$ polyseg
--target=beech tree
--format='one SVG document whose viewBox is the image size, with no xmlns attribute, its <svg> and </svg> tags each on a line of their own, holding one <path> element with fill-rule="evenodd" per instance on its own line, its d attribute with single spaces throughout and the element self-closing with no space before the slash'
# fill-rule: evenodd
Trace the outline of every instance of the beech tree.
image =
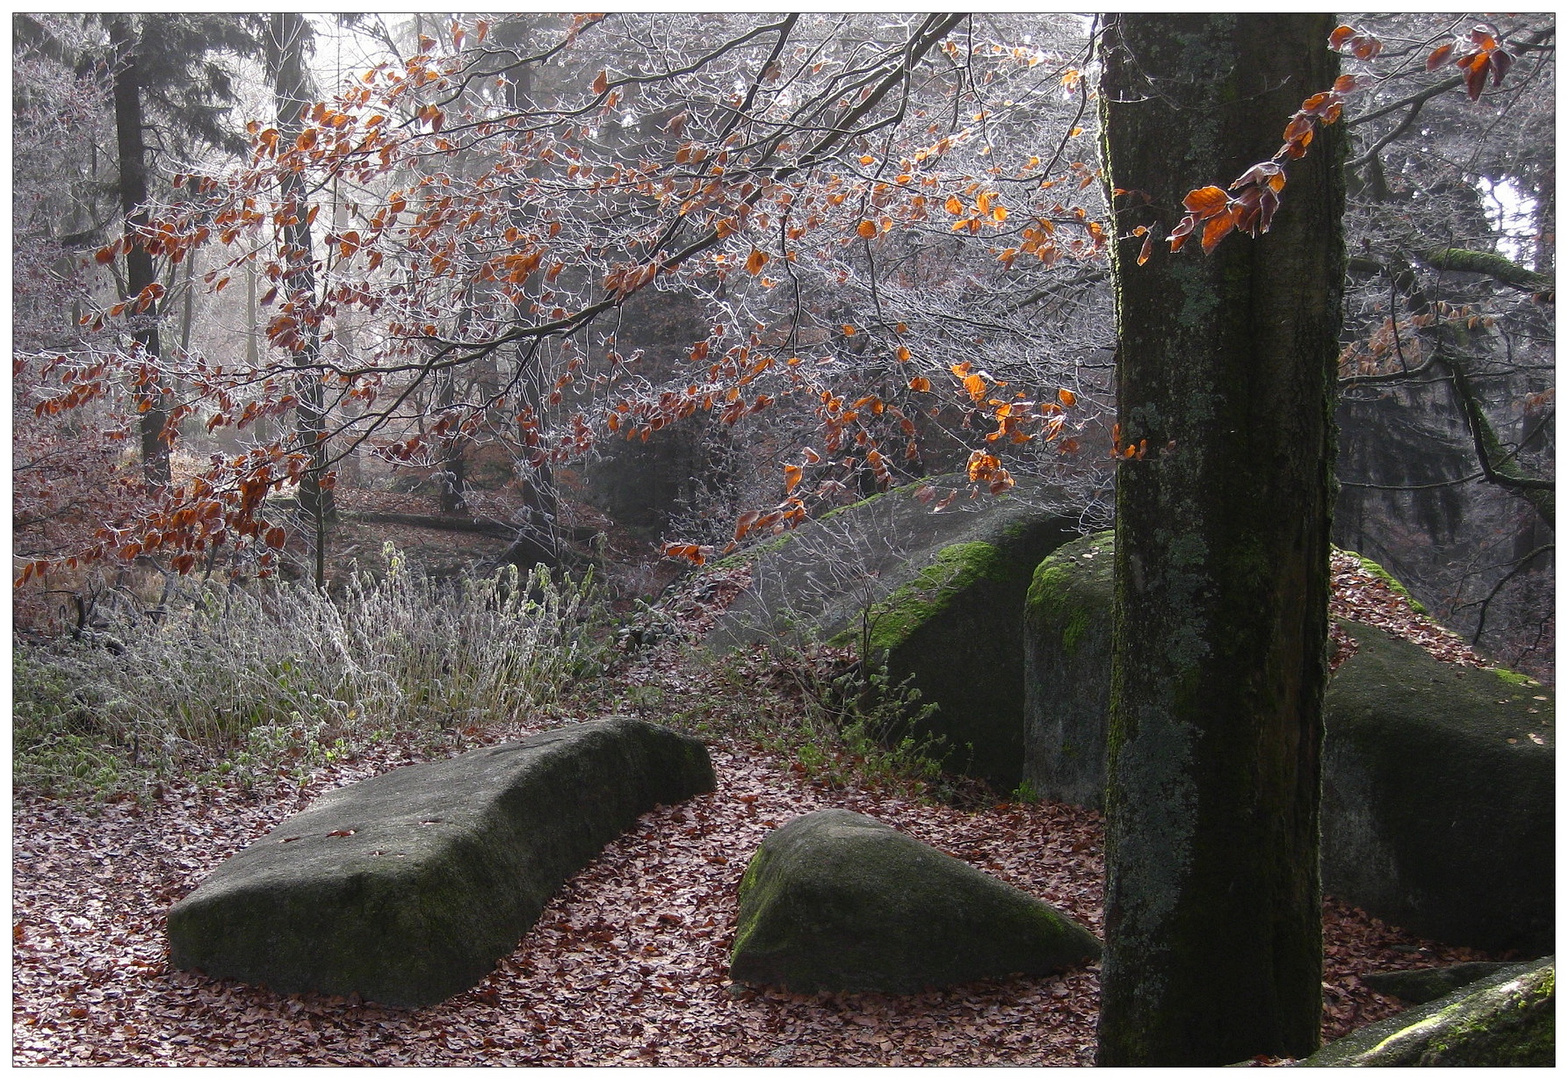
<svg viewBox="0 0 1568 1080">
<path fill-rule="evenodd" d="M 197 196 L 171 202 L 139 232 L 139 241 L 176 264 L 209 246 L 207 281 L 216 294 L 252 267 L 277 286 L 262 297 L 271 352 L 257 368 L 197 355 L 162 377 L 183 387 L 163 430 L 189 419 L 238 430 L 301 407 L 300 376 L 318 377 L 325 394 L 327 461 L 316 465 L 302 441 L 262 443 L 220 460 L 107 531 L 94 554 L 138 558 L 156 551 L 182 571 L 214 544 L 265 553 L 286 541 L 282 522 L 261 512 L 267 493 L 292 487 L 363 444 L 393 463 L 435 465 L 456 436 L 506 439 L 529 483 L 609 438 L 640 440 L 701 413 L 729 426 L 789 402 L 818 426 L 817 438 L 797 441 L 767 503 L 739 517 L 735 542 L 804 520 L 812 503 L 854 497 L 856 470 L 885 487 L 918 452 L 919 422 L 954 434 L 973 484 L 1000 491 L 1012 483 L 1003 456 L 1039 446 L 1041 459 L 1071 457 L 1091 431 L 1092 395 L 1034 313 L 1068 304 L 1103 252 L 1107 234 L 1085 204 L 1095 171 L 1072 151 L 1089 149 L 1085 124 L 1050 130 L 1039 154 L 996 138 L 1049 112 L 1082 118 L 1087 99 L 1076 56 L 978 38 L 964 17 L 688 16 L 545 19 L 515 42 L 485 22 L 451 28 L 450 46 L 425 36 L 412 56 L 375 68 L 309 109 L 299 130 L 255 122 L 252 159 L 244 168 L 197 176 Z M 654 379 L 616 320 L 629 301 L 666 292 L 698 297 L 708 329 Z M 315 247 L 315 295 L 282 286 L 297 279 L 305 226 Z M 971 265 L 1026 287 L 1003 304 Z M 333 199 L 348 204 L 343 222 L 323 211 Z M 62 363 L 73 382 L 103 380 Z M 283 193 L 314 192 L 307 207 Z M 695 542 L 672 551 L 701 559 Z"/>
<path fill-rule="evenodd" d="M 1098 1059 L 1101 1065 L 1219 1065 L 1263 1054 L 1302 1056 L 1319 1043 L 1322 916 L 1317 851 L 1333 448 L 1332 416 L 1343 271 L 1340 129 L 1317 122 L 1338 116 L 1309 94 L 1336 86 L 1337 60 L 1327 44 L 1333 24 L 1325 15 L 1117 15 L 1108 22 L 1100 90 L 1106 168 L 1115 194 L 1119 451 L 1107 814 L 1105 932 Z M 1192 186 L 1210 177 L 1238 176 L 1229 189 Z"/>
</svg>

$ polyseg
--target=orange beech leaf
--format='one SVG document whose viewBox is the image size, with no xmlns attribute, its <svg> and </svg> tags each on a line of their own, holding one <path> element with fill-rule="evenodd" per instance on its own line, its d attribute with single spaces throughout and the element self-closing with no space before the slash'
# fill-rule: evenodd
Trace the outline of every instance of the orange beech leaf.
<svg viewBox="0 0 1568 1080">
<path fill-rule="evenodd" d="M 1199 220 L 1196 215 L 1190 214 L 1184 218 L 1166 239 L 1171 245 L 1170 249 L 1172 253 L 1179 252 Z"/>
<path fill-rule="evenodd" d="M 974 401 L 978 402 L 984 398 L 986 389 L 986 380 L 978 374 L 969 374 L 963 380 L 963 385 Z"/>
<path fill-rule="evenodd" d="M 280 549 L 284 547 L 286 540 L 286 533 L 283 528 L 275 526 L 267 530 L 264 538 L 264 542 L 269 548 Z"/>
<path fill-rule="evenodd" d="M 911 358 L 912 354 L 907 346 L 900 346 L 896 351 L 897 359 L 901 362 L 908 362 Z"/>
<path fill-rule="evenodd" d="M 1329 40 L 1330 47 L 1337 50 L 1343 46 L 1345 42 L 1357 35 L 1358 31 L 1354 27 L 1342 24 L 1335 28 L 1331 33 Z"/>
<path fill-rule="evenodd" d="M 1454 43 L 1448 43 L 1437 48 L 1426 58 L 1426 70 L 1431 73 L 1448 61 L 1454 50 Z"/>
<path fill-rule="evenodd" d="M 1355 57 L 1362 60 L 1372 60 L 1383 50 L 1381 41 L 1368 35 L 1361 35 L 1352 45 L 1352 52 Z"/>
<path fill-rule="evenodd" d="M 862 220 L 857 227 L 857 232 L 860 237 L 867 239 L 874 238 L 877 234 L 878 230 L 876 224 L 868 220 Z"/>
<path fill-rule="evenodd" d="M 964 204 L 960 201 L 956 195 L 950 195 L 944 204 L 946 211 L 955 216 L 963 214 L 964 209 Z"/>
<path fill-rule="evenodd" d="M 1212 252 L 1213 248 L 1235 227 L 1237 215 L 1235 208 L 1209 219 L 1205 225 L 1201 243 L 1205 254 Z"/>
<path fill-rule="evenodd" d="M 851 324 L 842 324 L 841 329 L 846 337 L 851 337 L 855 335 L 857 331 L 855 326 Z"/>
<path fill-rule="evenodd" d="M 799 466 L 785 464 L 784 469 L 786 481 L 786 494 L 791 493 L 796 486 L 800 483 L 803 475 L 803 469 Z"/>
<path fill-rule="evenodd" d="M 1074 392 L 1066 388 L 1062 388 L 1058 390 L 1057 396 L 1062 405 L 1070 408 L 1076 403 L 1076 396 Z"/>
<path fill-rule="evenodd" d="M 931 388 L 931 384 L 928 378 L 921 376 L 916 376 L 909 381 L 909 389 L 916 392 L 929 392 Z"/>
<path fill-rule="evenodd" d="M 666 543 L 663 548 L 663 555 L 668 558 L 676 558 L 685 559 L 699 566 L 703 565 L 705 560 L 700 545 L 688 544 Z"/>
<path fill-rule="evenodd" d="M 770 260 L 770 256 L 759 249 L 753 249 L 748 257 L 745 265 L 748 272 L 753 276 L 757 276 Z"/>
<path fill-rule="evenodd" d="M 1276 192 L 1282 190 L 1286 182 L 1284 170 L 1278 163 L 1271 161 L 1256 164 L 1231 184 L 1230 189 L 1234 191 L 1245 186 L 1256 184 L 1265 184 Z"/>
<path fill-rule="evenodd" d="M 1216 186 L 1209 186 L 1190 191 L 1184 199 L 1184 206 L 1193 213 L 1204 219 L 1210 218 L 1223 212 L 1229 203 L 1229 198 L 1224 190 Z"/>
<path fill-rule="evenodd" d="M 607 71 L 601 70 L 594 80 L 591 86 L 592 92 L 597 95 L 603 94 L 608 88 L 608 80 Z"/>
<path fill-rule="evenodd" d="M 1149 232 L 1145 237 L 1136 261 L 1139 266 L 1143 265 L 1148 261 L 1151 256 L 1153 248 L 1154 234 Z"/>
</svg>

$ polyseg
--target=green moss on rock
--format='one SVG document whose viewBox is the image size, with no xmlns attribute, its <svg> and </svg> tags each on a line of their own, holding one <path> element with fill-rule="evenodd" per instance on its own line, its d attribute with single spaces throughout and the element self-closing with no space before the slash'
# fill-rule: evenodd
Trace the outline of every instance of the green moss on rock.
<svg viewBox="0 0 1568 1080">
<path fill-rule="evenodd" d="M 1414 598 L 1402 584 L 1377 562 L 1357 552 L 1343 549 L 1336 549 L 1357 559 L 1364 571 L 1376 578 L 1409 603 L 1412 609 L 1418 614 L 1426 615 L 1427 611 L 1421 603 Z"/>
<path fill-rule="evenodd" d="M 947 546 L 938 552 L 934 561 L 919 572 L 915 578 L 872 607 L 869 614 L 872 646 L 882 652 L 892 650 L 907 639 L 911 632 L 942 612 L 960 590 L 970 588 L 979 580 L 1003 581 L 1006 575 L 1005 560 L 994 545 L 980 540 Z M 852 640 L 857 629 L 852 628 L 839 638 Z"/>
<path fill-rule="evenodd" d="M 1312 1067 L 1325 1066 L 1390 1067 L 1429 1066 L 1549 1067 L 1555 1064 L 1554 956 L 1531 963 L 1518 965 L 1453 992 L 1439 1000 L 1380 1021 L 1332 1043 L 1296 1064 Z"/>
<path fill-rule="evenodd" d="M 1024 778 L 1045 798 L 1092 806 L 1101 805 L 1105 776 L 1113 573 L 1113 532 L 1105 531 L 1065 544 L 1037 566 L 1027 596 L 1025 620 L 1025 719 Z"/>
</svg>

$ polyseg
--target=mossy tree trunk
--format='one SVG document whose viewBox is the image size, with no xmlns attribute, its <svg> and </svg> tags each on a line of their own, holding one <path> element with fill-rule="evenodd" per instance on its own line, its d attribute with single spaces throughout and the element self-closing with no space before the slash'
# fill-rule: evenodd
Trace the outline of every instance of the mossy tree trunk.
<svg viewBox="0 0 1568 1080">
<path fill-rule="evenodd" d="M 1329 15 L 1136 15 L 1109 19 L 1101 94 L 1108 185 L 1136 193 L 1117 196 L 1115 271 L 1120 352 L 1118 396 L 1122 445 L 1147 449 L 1121 465 L 1118 479 L 1107 811 L 1107 894 L 1099 1046 L 1101 1065 L 1219 1065 L 1261 1054 L 1301 1056 L 1318 1046 L 1321 1003 L 1321 900 L 1318 870 L 1319 792 L 1333 449 L 1332 409 L 1343 268 L 1340 127 L 1321 128 L 1306 158 L 1293 162 L 1272 231 L 1257 239 L 1234 234 L 1205 256 L 1196 241 L 1174 256 L 1160 240 L 1176 225 L 1187 190 L 1232 180 L 1279 149 L 1285 124 L 1304 98 L 1334 82 L 1338 60 L 1328 51 Z M 1137 224 L 1156 230 L 1153 256 L 1139 267 Z"/>
</svg>

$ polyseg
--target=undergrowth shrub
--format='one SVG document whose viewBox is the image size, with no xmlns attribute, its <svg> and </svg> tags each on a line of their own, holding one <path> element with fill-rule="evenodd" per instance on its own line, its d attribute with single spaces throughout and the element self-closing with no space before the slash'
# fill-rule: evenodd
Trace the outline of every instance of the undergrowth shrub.
<svg viewBox="0 0 1568 1080">
<path fill-rule="evenodd" d="M 64 639 L 45 647 L 14 651 L 13 775 L 18 789 L 67 790 L 113 787 L 127 767 L 165 775 L 197 761 L 221 759 L 220 770 L 266 771 L 285 761 L 315 763 L 373 734 L 503 723 L 557 701 L 575 681 L 596 672 L 602 655 L 593 580 L 556 579 L 542 566 L 525 575 L 510 565 L 489 579 L 435 580 L 388 548 L 389 573 L 375 580 L 355 571 L 336 597 L 305 583 L 265 582 L 248 587 L 207 587 L 160 621 L 114 622 L 94 641 Z"/>
</svg>

